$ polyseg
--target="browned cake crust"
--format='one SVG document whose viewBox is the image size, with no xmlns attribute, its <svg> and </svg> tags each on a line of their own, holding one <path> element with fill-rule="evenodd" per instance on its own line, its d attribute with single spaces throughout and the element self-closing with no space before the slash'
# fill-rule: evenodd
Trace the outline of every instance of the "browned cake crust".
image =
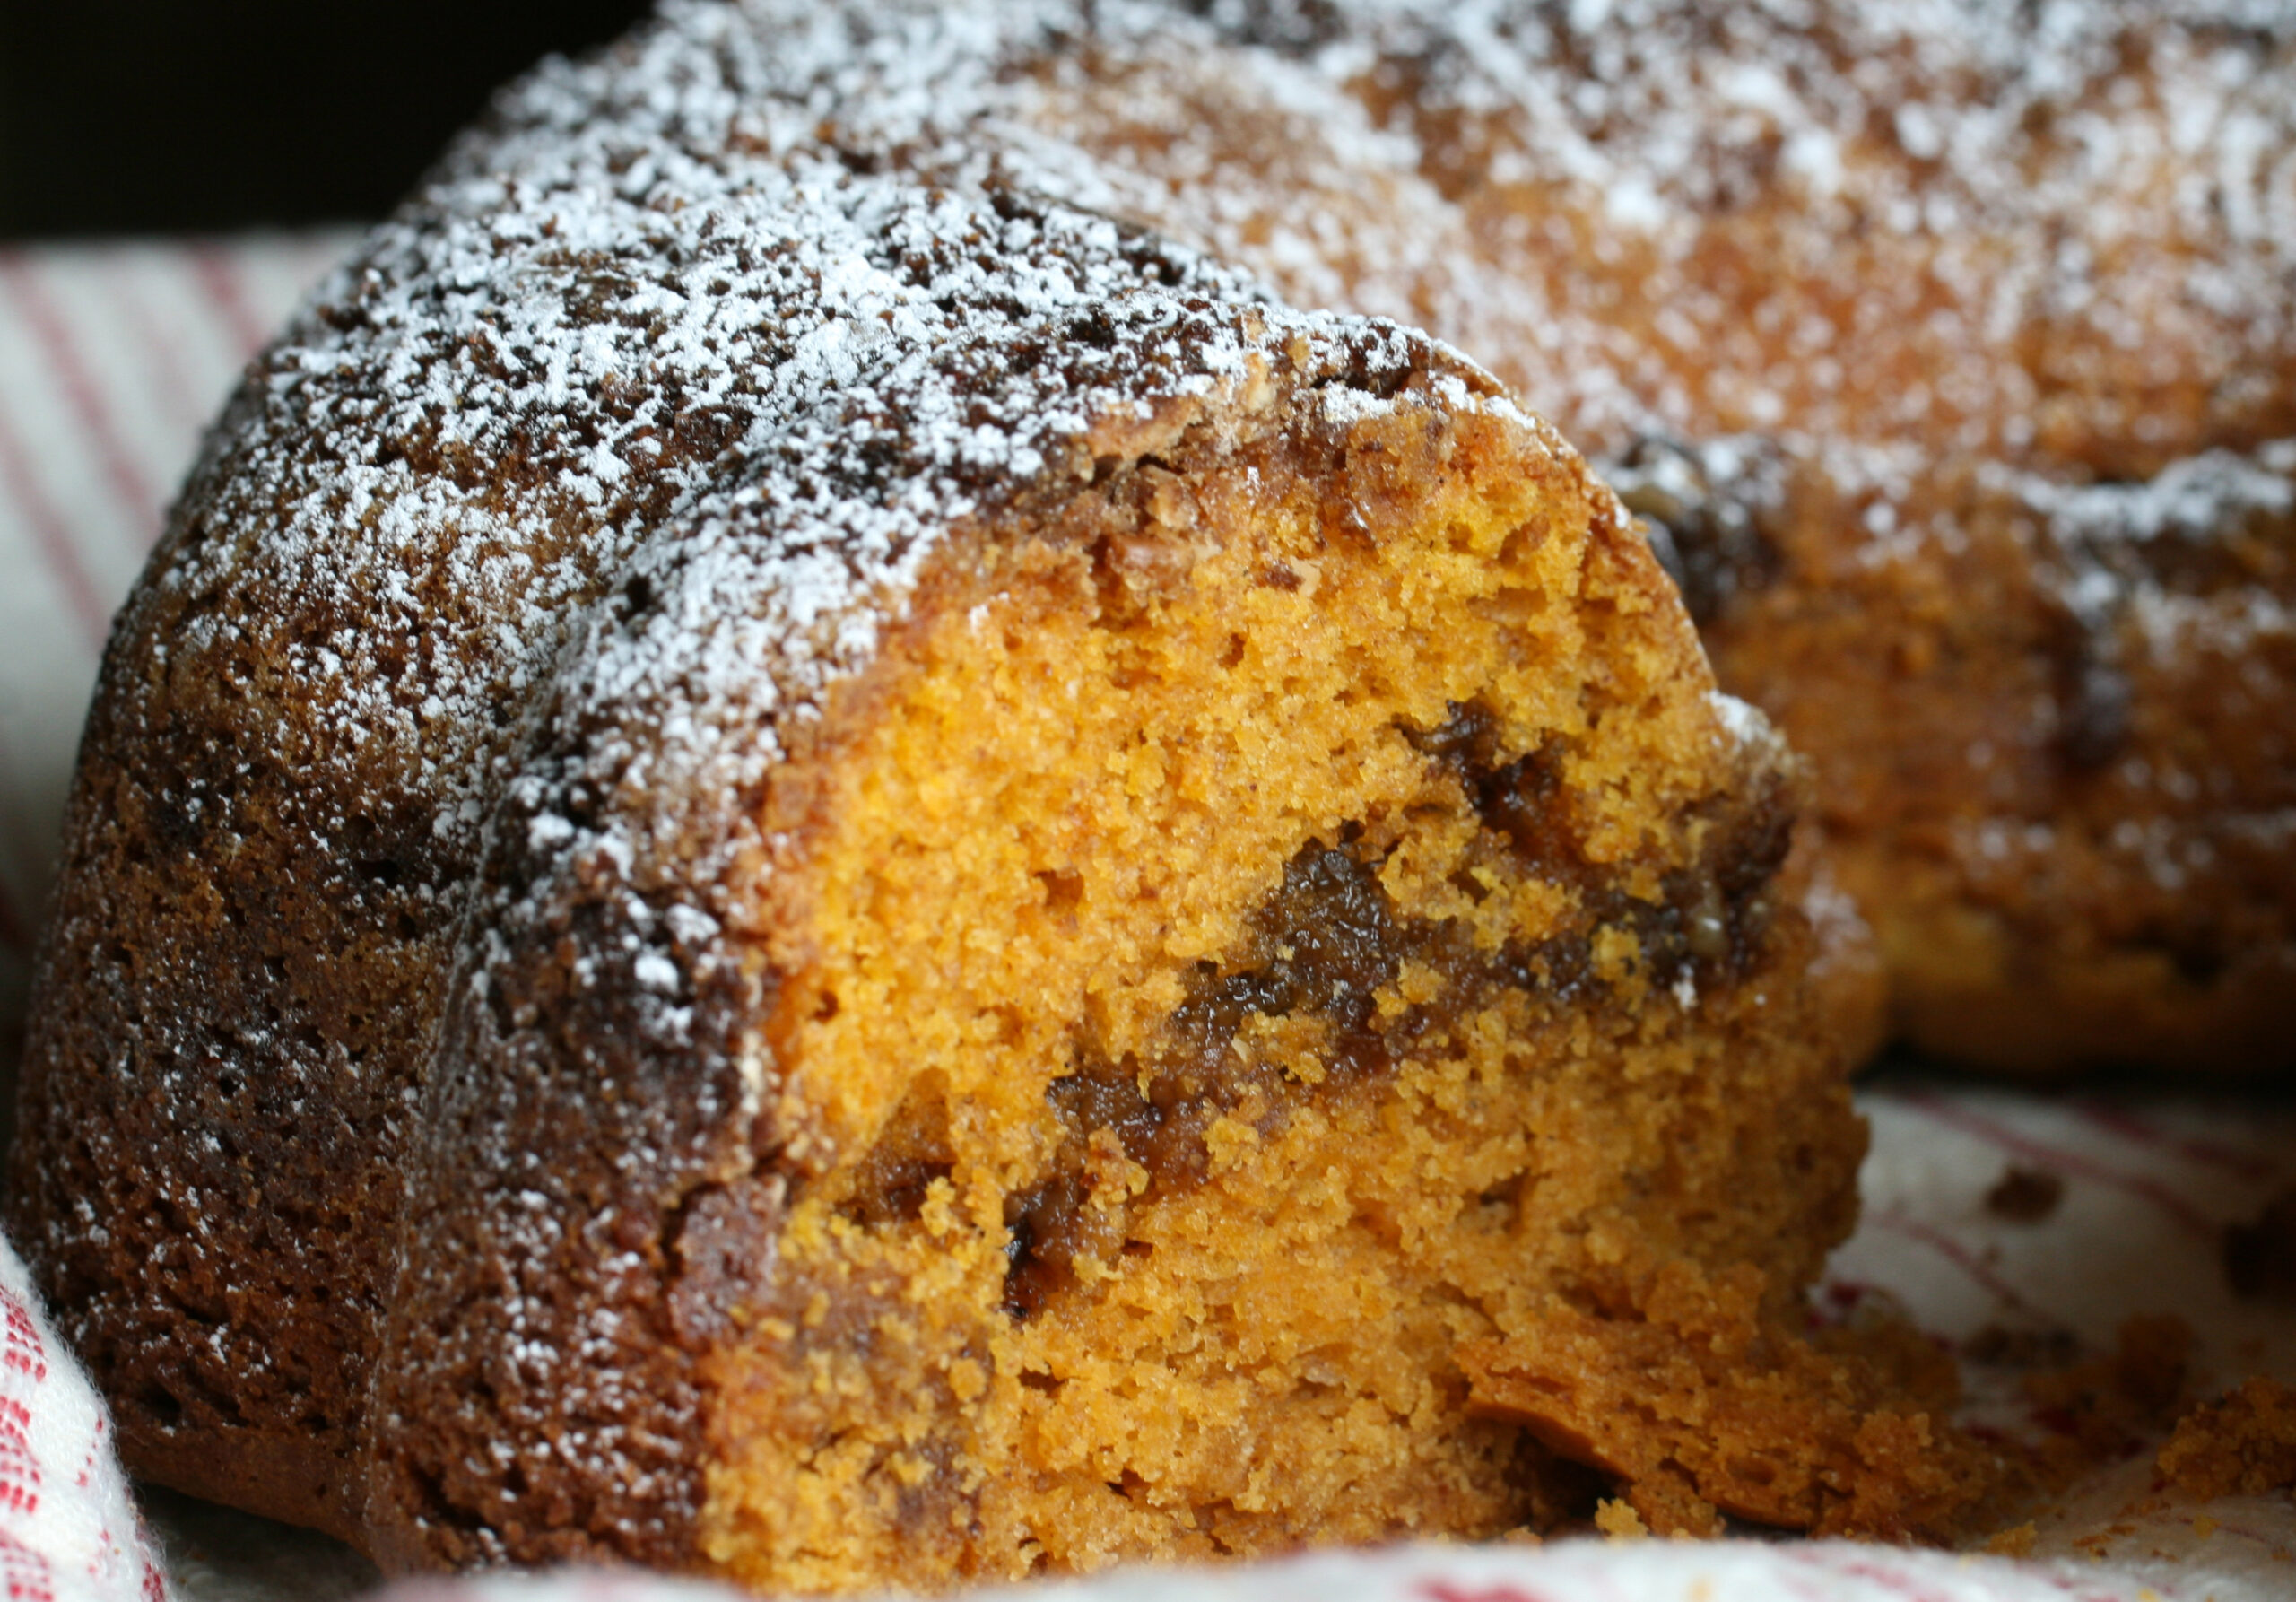
<svg viewBox="0 0 2296 1602">
<path fill-rule="evenodd" d="M 1846 922 L 1786 866 L 1797 777 L 1761 715 L 1717 693 L 1676 592 L 1616 499 L 1479 368 L 1392 323 L 1295 311 L 1190 248 L 1019 185 L 1024 130 L 948 147 L 913 112 L 1006 35 L 975 20 L 685 6 L 591 65 L 551 67 L 512 94 L 248 375 L 113 636 L 85 744 L 29 1056 L 8 1223 L 111 1400 L 137 1473 L 346 1536 L 394 1567 L 614 1556 L 823 1591 L 1551 1523 L 1573 1512 L 1570 1458 L 1620 1479 L 1654 1523 L 1696 1528 L 1770 1471 L 1827 1480 L 1756 1515 L 1897 1535 L 1940 1528 L 1983 1479 L 1860 1445 L 1928 1436 L 1935 1398 L 1803 1340 L 1798 1294 L 1850 1223 L 1862 1131 L 1844 1092 L 1859 985 Z M 1566 1351 L 1593 1406 L 1622 1368 L 1674 1359 L 1667 1424 L 1595 1429 L 1522 1389 Z M 1726 1462 L 1680 1447 L 1681 1419 L 1728 1415 Z M 1710 1361 L 1723 1336 L 1752 1354 L 1748 1382 Z"/>
<path fill-rule="evenodd" d="M 2213 1074 L 2285 1070 L 2296 1055 L 2296 23 L 2285 8 L 2228 4 L 1730 7 L 1683 0 L 1601 5 L 1274 1 L 1211 8 L 1219 21 L 1190 25 L 1123 7 L 1020 6 L 947 30 L 930 113 L 839 112 L 837 137 L 1000 166 L 1032 187 L 1136 219 L 1262 274 L 1294 303 L 1381 313 L 1431 330 L 1487 364 L 1582 448 L 1663 538 L 1726 686 L 1762 704 L 1816 767 L 1819 819 L 1889 958 L 1900 1029 L 1920 1045 L 1983 1065 L 2042 1070 L 2124 1061 Z M 1017 126 L 1030 136 L 964 159 L 970 132 Z"/>
</svg>

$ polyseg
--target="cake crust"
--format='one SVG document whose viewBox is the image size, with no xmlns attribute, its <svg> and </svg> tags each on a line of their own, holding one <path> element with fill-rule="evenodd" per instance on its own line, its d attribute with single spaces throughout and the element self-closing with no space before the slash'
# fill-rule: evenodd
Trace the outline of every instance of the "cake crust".
<svg viewBox="0 0 2296 1602">
<path fill-rule="evenodd" d="M 8 1222 L 114 1406 L 137 1473 L 350 1538 L 392 1568 L 613 1558 L 828 1591 L 1423 1532 L 1480 1535 L 1562 1516 L 1561 1459 L 1475 1391 L 1568 1316 L 1620 1351 L 1665 1340 L 1651 1298 L 1711 1277 L 1776 1340 L 1799 1341 L 1797 1294 L 1850 1222 L 1862 1135 L 1842 1083 L 1857 1038 L 1787 854 L 1797 773 L 1758 713 L 1717 694 L 1674 588 L 1618 501 L 1490 375 L 1441 344 L 1375 318 L 1291 310 L 1243 272 L 1002 171 L 948 159 L 817 115 L 836 62 L 908 74 L 984 39 L 965 19 L 689 5 L 588 65 L 551 66 L 509 95 L 248 374 L 112 639 L 75 791 L 29 1058 Z"/>
</svg>

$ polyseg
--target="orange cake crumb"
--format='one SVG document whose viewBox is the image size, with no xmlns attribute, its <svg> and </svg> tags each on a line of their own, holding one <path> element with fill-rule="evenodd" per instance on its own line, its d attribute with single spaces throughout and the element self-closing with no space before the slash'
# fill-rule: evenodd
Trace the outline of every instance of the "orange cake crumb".
<svg viewBox="0 0 2296 1602">
<path fill-rule="evenodd" d="M 2215 1402 L 2196 1408 L 2183 1418 L 2156 1459 L 2157 1471 L 2171 1488 L 2203 1501 L 2231 1494 L 2257 1495 L 2296 1485 L 2296 1389 L 2264 1375 L 2250 1378 Z"/>
<path fill-rule="evenodd" d="M 1710 1277 L 1675 1262 L 1619 1283 L 1620 1315 L 1600 1319 L 1564 1305 L 1544 1307 L 1505 1338 L 1463 1350 L 1478 1411 L 1523 1424 L 1549 1446 L 1621 1476 L 1631 1508 L 1660 1533 L 1720 1534 L 1723 1515 L 1822 1534 L 1943 1540 L 1979 1499 L 2005 1482 L 2009 1466 L 1945 1421 L 1957 1390 L 1951 1363 L 1895 1327 L 1806 1337 L 1764 1309 L 1761 1276 L 1745 1265 Z"/>
<path fill-rule="evenodd" d="M 1841 1040 L 1802 973 L 1814 938 L 1780 872 L 1794 790 L 1759 727 L 1712 697 L 1656 568 L 1580 476 L 1490 419 L 1397 410 L 1248 448 L 1181 440 L 1069 515 L 1098 544 L 1014 544 L 920 617 L 810 814 L 768 827 L 814 831 L 796 903 L 807 937 L 768 1027 L 787 1076 L 777 1117 L 806 1177 L 778 1238 L 778 1286 L 748 1333 L 715 1355 L 706 1541 L 714 1561 L 754 1583 L 828 1589 L 1511 1528 L 1551 1519 L 1560 1458 L 1613 1467 L 1487 1406 L 1476 1353 L 1570 1318 L 1632 1338 L 1627 1260 L 1680 1265 L 1654 1284 L 1720 1283 L 1779 1318 L 1848 1222 L 1862 1136 L 1843 1099 Z M 1353 476 L 1364 538 L 1334 536 L 1329 485 Z M 1877 1424 L 1873 1452 L 1914 1451 Z"/>
</svg>

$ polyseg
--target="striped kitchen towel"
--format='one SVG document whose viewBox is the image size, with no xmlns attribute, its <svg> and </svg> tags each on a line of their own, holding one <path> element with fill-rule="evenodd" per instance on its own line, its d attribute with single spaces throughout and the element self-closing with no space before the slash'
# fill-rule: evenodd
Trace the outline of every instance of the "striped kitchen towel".
<svg viewBox="0 0 2296 1602">
<path fill-rule="evenodd" d="M 165 1602 L 169 1589 L 158 1553 L 140 1520 L 115 1456 L 105 1407 L 43 1315 L 22 1264 L 6 1241 L 0 1238 L 0 1595 L 12 1602 Z"/>
</svg>

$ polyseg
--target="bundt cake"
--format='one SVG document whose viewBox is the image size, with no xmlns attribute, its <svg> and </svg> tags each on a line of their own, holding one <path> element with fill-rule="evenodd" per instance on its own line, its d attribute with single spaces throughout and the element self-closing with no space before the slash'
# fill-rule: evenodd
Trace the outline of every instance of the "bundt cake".
<svg viewBox="0 0 2296 1602">
<path fill-rule="evenodd" d="M 112 636 L 83 751 L 30 1043 L 7 1218 L 148 1478 L 339 1533 L 395 1567 L 619 1557 L 818 1592 L 1552 1522 L 1617 1484 L 1656 1528 L 1707 1528 L 1720 1509 L 1787 1524 L 1898 1534 L 1934 1527 L 1969 1493 L 1924 1386 L 1804 1333 L 1799 1293 L 1850 1222 L 1862 1131 L 1843 1088 L 1860 989 L 1854 917 L 1788 858 L 1796 771 L 1758 712 L 1717 693 L 1676 591 L 1617 499 L 1478 367 L 1392 322 L 1288 309 L 1256 281 L 1168 239 L 1009 180 L 987 128 L 969 170 L 930 138 L 855 140 L 840 120 L 915 113 L 980 19 L 682 4 L 595 63 L 552 65 L 509 95 L 246 375 Z"/>
<path fill-rule="evenodd" d="M 1767 709 L 1815 769 L 1815 818 L 1887 955 L 1899 1029 L 1922 1047 L 1982 1065 L 2047 1071 L 2110 1061 L 2230 1074 L 2296 1067 L 2296 11 L 2237 0 L 1950 0 L 1918 6 L 1409 0 L 1222 0 L 1183 19 L 1153 6 L 1038 0 L 926 23 L 890 5 L 788 20 L 795 74 L 835 86 L 819 135 L 845 151 L 1008 181 L 1147 225 L 1257 273 L 1293 304 L 1384 314 L 1440 335 L 1489 367 L 1587 454 L 1663 543 L 1726 687 Z M 931 50 L 930 97 L 904 92 L 918 42 Z"/>
</svg>

